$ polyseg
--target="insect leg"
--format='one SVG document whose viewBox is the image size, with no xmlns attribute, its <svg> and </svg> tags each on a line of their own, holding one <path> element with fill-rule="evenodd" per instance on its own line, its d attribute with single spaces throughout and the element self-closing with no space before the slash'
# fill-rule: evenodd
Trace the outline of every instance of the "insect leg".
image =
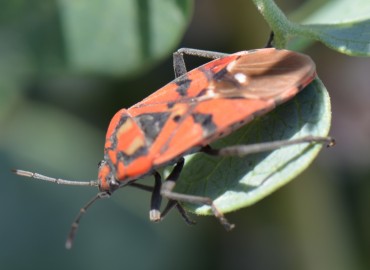
<svg viewBox="0 0 370 270">
<path fill-rule="evenodd" d="M 245 156 L 251 154 L 263 152 L 272 151 L 286 146 L 298 144 L 303 143 L 327 143 L 328 148 L 336 144 L 334 138 L 328 137 L 307 136 L 301 138 L 290 140 L 284 140 L 269 142 L 258 143 L 249 145 L 240 145 L 230 146 L 218 149 L 214 149 L 209 146 L 205 146 L 200 150 L 203 152 L 210 155 L 221 156 Z"/>
<path fill-rule="evenodd" d="M 176 78 L 183 75 L 187 73 L 187 71 L 183 55 L 190 55 L 204 58 L 213 59 L 218 59 L 227 56 L 228 54 L 210 51 L 202 50 L 187 48 L 180 48 L 180 49 L 173 53 L 173 63 L 175 75 L 175 79 Z"/>
<path fill-rule="evenodd" d="M 169 199 L 168 203 L 163 211 L 161 217 L 161 221 L 168 214 L 170 210 L 176 207 L 179 212 L 183 218 L 185 222 L 189 225 L 193 225 L 197 222 L 191 220 L 186 211 L 179 203 L 179 202 L 175 200 Z M 165 183 L 170 179 L 177 181 L 177 180 L 182 169 L 184 164 L 184 159 L 182 158 L 175 166 L 170 174 L 166 179 Z"/>
<path fill-rule="evenodd" d="M 274 33 L 275 32 L 271 31 L 267 42 L 265 46 L 265 48 L 272 48 L 274 47 L 272 43 L 273 43 L 274 37 Z"/>
<path fill-rule="evenodd" d="M 134 183 L 130 183 L 129 186 L 137 188 L 145 191 L 152 192 L 153 192 L 154 188 L 150 186 L 144 185 L 139 183 L 133 182 Z"/>
<path fill-rule="evenodd" d="M 182 158 L 177 164 L 171 174 L 167 179 L 162 185 L 161 191 L 161 195 L 171 200 L 186 202 L 198 204 L 205 204 L 210 206 L 212 211 L 216 218 L 218 218 L 220 222 L 226 230 L 230 230 L 234 228 L 234 225 L 229 223 L 222 213 L 217 209 L 213 202 L 211 198 L 206 197 L 189 195 L 173 192 L 174 187 L 175 189 L 176 182 L 179 176 L 184 164 L 184 159 Z"/>
<path fill-rule="evenodd" d="M 153 189 L 151 199 L 151 205 L 149 214 L 149 218 L 150 220 L 155 222 L 160 220 L 161 216 L 160 209 L 162 198 L 161 193 L 160 195 L 161 185 L 162 187 L 161 177 L 159 173 L 155 171 L 154 174 L 155 179 L 155 183 Z"/>
<path fill-rule="evenodd" d="M 230 54 L 204 50 L 188 48 L 181 48 L 177 50 L 176 53 L 190 55 L 204 58 L 213 59 L 218 59 L 229 55 Z"/>
<path fill-rule="evenodd" d="M 151 192 L 152 193 L 150 213 L 149 216 L 151 221 L 159 221 L 163 219 L 169 212 L 171 210 L 175 207 L 183 218 L 187 224 L 191 225 L 195 224 L 195 222 L 189 218 L 187 214 L 185 209 L 176 201 L 172 200 L 170 200 L 161 214 L 159 211 L 161 198 L 163 197 L 157 192 L 160 191 L 159 185 L 156 180 L 157 186 L 158 187 L 153 187 L 134 182 L 130 183 L 129 186 L 137 188 L 142 190 Z M 155 180 L 158 176 L 155 175 Z"/>
<path fill-rule="evenodd" d="M 161 216 L 161 220 L 163 220 L 168 213 L 174 208 L 176 208 L 177 209 L 184 220 L 188 225 L 195 225 L 196 223 L 195 221 L 190 218 L 186 210 L 180 205 L 178 201 L 172 200 L 170 199 L 167 204 L 165 208 L 162 212 Z"/>
</svg>

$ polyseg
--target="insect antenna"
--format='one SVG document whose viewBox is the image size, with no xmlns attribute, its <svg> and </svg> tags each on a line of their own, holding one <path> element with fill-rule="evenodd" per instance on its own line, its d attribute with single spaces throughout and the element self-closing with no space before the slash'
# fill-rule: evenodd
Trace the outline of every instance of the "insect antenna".
<svg viewBox="0 0 370 270">
<path fill-rule="evenodd" d="M 46 176 L 41 174 L 23 170 L 15 169 L 11 171 L 17 175 L 36 179 L 44 181 L 63 185 L 84 186 L 99 186 L 98 180 L 84 181 L 76 181 L 68 180 Z M 102 198 L 106 198 L 111 195 L 107 192 L 100 192 L 84 205 L 80 210 L 78 214 L 74 220 L 71 226 L 65 245 L 67 249 L 71 249 L 81 218 L 86 212 L 89 207 L 98 200 Z"/>
<path fill-rule="evenodd" d="M 98 186 L 99 184 L 97 180 L 85 181 L 79 181 L 65 180 L 60 178 L 56 178 L 47 176 L 41 174 L 23 170 L 15 169 L 13 169 L 12 172 L 17 175 L 36 179 L 48 182 L 65 185 L 85 186 Z"/>
<path fill-rule="evenodd" d="M 69 232 L 67 238 L 65 245 L 66 249 L 71 249 L 74 241 L 77 230 L 79 226 L 80 221 L 83 215 L 87 212 L 88 208 L 98 200 L 103 198 L 107 198 L 111 195 L 107 192 L 101 192 L 96 195 L 81 208 L 74 221 L 72 224 Z"/>
</svg>

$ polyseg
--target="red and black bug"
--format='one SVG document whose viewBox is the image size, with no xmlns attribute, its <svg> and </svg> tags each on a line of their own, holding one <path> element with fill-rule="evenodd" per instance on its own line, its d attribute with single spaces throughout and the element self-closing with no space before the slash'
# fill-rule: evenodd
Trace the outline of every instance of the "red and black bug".
<svg viewBox="0 0 370 270">
<path fill-rule="evenodd" d="M 273 110 L 276 106 L 289 100 L 312 81 L 316 77 L 315 65 L 310 57 L 293 51 L 266 48 L 257 50 L 237 52 L 232 55 L 191 49 L 181 49 L 174 53 L 174 66 L 176 79 L 128 109 L 122 109 L 112 118 L 107 131 L 104 152 L 104 159 L 99 165 L 98 179 L 96 181 L 82 182 L 58 179 L 22 170 L 15 170 L 16 174 L 61 184 L 91 186 L 98 186 L 100 192 L 80 210 L 73 224 L 66 243 L 67 249 L 71 246 L 81 218 L 88 208 L 98 199 L 108 197 L 116 190 L 128 185 L 152 192 L 150 215 L 151 221 L 159 221 L 173 208 L 177 208 L 186 222 L 192 224 L 180 202 L 186 202 L 210 205 L 213 213 L 228 231 L 234 227 L 215 206 L 210 198 L 177 193 L 173 191 L 184 164 L 184 155 L 196 152 L 219 156 L 236 155 L 241 156 L 253 153 L 272 150 L 288 145 L 306 142 L 332 143 L 332 139 L 327 137 L 306 137 L 294 140 L 261 143 L 256 145 L 240 145 L 217 149 L 210 148 L 209 144 L 221 137 L 225 136 L 259 116 Z M 184 54 L 215 59 L 187 73 L 183 57 Z M 163 183 L 157 169 L 170 164 L 175 164 L 173 170 Z M 136 182 L 147 175 L 153 175 L 155 180 L 154 188 Z M 162 196 L 169 200 L 164 210 L 160 211 Z"/>
</svg>

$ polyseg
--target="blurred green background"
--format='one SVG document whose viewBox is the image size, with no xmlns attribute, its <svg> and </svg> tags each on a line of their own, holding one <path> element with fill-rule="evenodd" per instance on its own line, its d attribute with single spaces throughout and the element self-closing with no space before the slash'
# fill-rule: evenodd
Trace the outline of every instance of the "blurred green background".
<svg viewBox="0 0 370 270">
<path fill-rule="evenodd" d="M 97 163 L 102 159 L 105 130 L 113 114 L 121 108 L 130 106 L 173 79 L 171 52 L 180 46 L 226 52 L 232 52 L 264 46 L 270 30 L 250 1 L 236 0 L 231 1 L 213 0 L 197 1 L 193 8 L 185 1 L 159 1 L 173 3 L 184 13 L 177 14 L 179 31 L 156 28 L 160 36 L 154 38 L 142 24 L 156 25 L 145 12 L 138 15 L 138 32 L 147 37 L 139 42 L 142 54 L 137 54 L 129 49 L 122 50 L 121 54 L 108 56 L 103 68 L 116 58 L 125 60 L 116 64 L 108 74 L 94 69 L 86 72 L 89 66 L 84 60 L 97 59 L 89 50 L 104 41 L 116 48 L 136 48 L 120 39 L 120 33 L 110 33 L 110 39 L 99 34 L 94 41 L 85 40 L 91 32 L 102 30 L 86 27 L 88 19 L 77 22 L 87 36 L 73 45 L 65 42 L 81 35 L 69 31 L 68 18 L 79 15 L 79 7 L 73 6 L 72 1 L 1 1 L 0 6 L 0 176 L 1 183 L 0 210 L 0 269 L 260 269 L 337 269 L 370 269 L 370 237 L 370 156 L 369 59 L 343 56 L 317 43 L 306 51 L 316 62 L 319 75 L 332 96 L 333 122 L 331 134 L 337 141 L 337 146 L 331 149 L 324 149 L 311 167 L 294 181 L 277 192 L 253 206 L 227 215 L 229 220 L 237 225 L 234 231 L 226 233 L 213 217 L 194 217 L 198 223 L 195 227 L 186 226 L 175 212 L 158 225 L 148 221 L 149 194 L 129 188 L 118 191 L 111 199 L 98 202 L 83 219 L 72 251 L 65 250 L 64 241 L 74 216 L 82 205 L 97 192 L 93 189 L 52 185 L 14 176 L 9 171 L 14 167 L 68 179 L 96 179 Z M 298 7 L 301 1 L 279 1 L 284 11 L 288 12 Z M 133 2 L 140 8 L 154 2 L 138 0 Z M 188 58 L 189 67 L 194 67 L 200 63 L 198 59 Z M 154 48 L 148 45 L 148 37 L 159 40 Z M 131 71 L 124 65 L 131 60 L 133 64 Z M 167 11 L 160 15 L 169 20 Z M 131 27 L 128 20 L 121 27 Z M 171 41 L 160 43 L 171 35 Z M 189 27 L 185 22 L 192 15 Z M 184 37 L 180 28 L 186 29 Z M 80 49 L 86 47 L 86 55 Z M 101 55 L 110 54 L 109 49 Z"/>
</svg>

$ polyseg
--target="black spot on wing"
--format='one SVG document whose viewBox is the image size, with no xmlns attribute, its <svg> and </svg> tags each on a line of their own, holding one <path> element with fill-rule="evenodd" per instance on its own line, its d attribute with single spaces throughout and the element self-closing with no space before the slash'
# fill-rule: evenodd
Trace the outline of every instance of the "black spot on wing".
<svg viewBox="0 0 370 270">
<path fill-rule="evenodd" d="M 176 115 L 173 117 L 173 121 L 177 123 L 180 121 L 181 117 L 181 115 Z"/>
<path fill-rule="evenodd" d="M 143 114 L 139 115 L 134 118 L 144 133 L 147 146 L 150 146 L 155 140 L 165 124 L 171 114 L 168 112 L 163 112 L 161 113 L 151 113 Z"/>
<path fill-rule="evenodd" d="M 227 67 L 222 68 L 220 71 L 219 71 L 213 75 L 213 79 L 217 81 L 224 80 L 228 78 L 229 76 L 227 69 Z"/>
<path fill-rule="evenodd" d="M 176 103 L 172 101 L 173 102 L 168 102 L 167 105 L 168 110 L 169 109 L 173 108 Z"/>
<path fill-rule="evenodd" d="M 181 96 L 187 96 L 187 90 L 188 90 L 190 85 L 192 81 L 191 80 L 186 77 L 188 76 L 183 76 L 178 79 L 180 80 L 176 80 L 176 83 L 178 87 L 176 90 L 179 94 Z"/>
<path fill-rule="evenodd" d="M 227 69 L 227 67 L 225 67 L 218 72 L 214 74 L 213 78 L 216 83 L 216 92 L 218 87 L 221 89 L 229 89 L 233 90 L 238 89 L 242 87 L 239 82 L 235 79 L 235 75 L 233 72 L 229 72 Z"/>
<path fill-rule="evenodd" d="M 121 161 L 126 166 L 133 162 L 134 161 L 141 156 L 144 156 L 148 154 L 148 147 L 144 146 L 143 146 L 139 148 L 133 153 L 134 154 L 128 155 L 121 151 L 117 153 L 117 160 Z"/>
<path fill-rule="evenodd" d="M 210 114 L 197 113 L 193 113 L 192 116 L 194 120 L 194 122 L 201 125 L 203 132 L 203 137 L 206 137 L 211 135 L 215 133 L 217 129 L 217 127 L 213 121 L 213 116 Z"/>
<path fill-rule="evenodd" d="M 205 95 L 207 93 L 208 89 L 206 88 L 204 88 L 204 89 L 200 91 L 196 97 L 201 97 Z"/>
</svg>

